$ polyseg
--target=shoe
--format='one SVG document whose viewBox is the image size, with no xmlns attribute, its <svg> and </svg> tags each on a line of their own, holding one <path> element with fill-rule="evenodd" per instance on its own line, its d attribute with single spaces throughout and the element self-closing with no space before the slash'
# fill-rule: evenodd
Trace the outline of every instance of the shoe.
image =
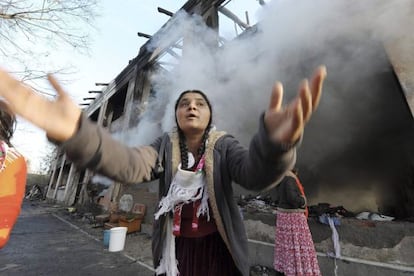
<svg viewBox="0 0 414 276">
<path fill-rule="evenodd" d="M 13 227 L 20 213 L 22 203 L 25 193 L 27 170 L 26 162 L 23 156 L 17 152 L 14 148 L 8 147 L 5 142 L 0 141 L 0 249 L 4 247 L 8 241 Z"/>
</svg>

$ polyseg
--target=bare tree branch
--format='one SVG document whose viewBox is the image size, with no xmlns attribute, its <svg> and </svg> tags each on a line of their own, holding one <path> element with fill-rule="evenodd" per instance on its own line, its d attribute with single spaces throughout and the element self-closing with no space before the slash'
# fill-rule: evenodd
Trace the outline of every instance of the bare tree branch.
<svg viewBox="0 0 414 276">
<path fill-rule="evenodd" d="M 75 48 L 79 51 L 85 50 L 89 36 L 86 26 L 92 27 L 91 22 L 96 16 L 95 10 L 97 6 L 96 1 L 92 0 L 76 0 L 54 1 L 46 0 L 42 2 L 34 0 L 0 0 L 0 30 L 2 34 L 7 34 L 9 40 L 14 40 L 18 39 L 23 35 L 29 40 L 35 41 L 45 39 L 53 39 L 55 43 L 63 42 Z M 2 41 L 0 41 L 0 48 L 5 49 Z"/>
<path fill-rule="evenodd" d="M 60 47 L 69 47 L 81 54 L 88 53 L 89 47 L 90 36 L 89 32 L 94 29 L 93 24 L 94 19 L 98 16 L 97 12 L 98 8 L 97 0 L 45 0 L 41 1 L 37 0 L 0 0 L 0 59 L 9 64 L 18 64 L 17 68 L 21 68 L 14 73 L 24 81 L 28 82 L 38 91 L 43 88 L 34 85 L 38 80 L 43 78 L 48 74 L 37 67 L 30 67 L 29 64 L 37 64 L 44 63 L 49 56 L 51 52 Z M 66 69 L 57 69 L 52 73 L 62 74 L 67 76 L 70 71 Z"/>
<path fill-rule="evenodd" d="M 18 78 L 37 92 L 45 96 L 53 98 L 56 96 L 55 92 L 45 80 L 48 74 L 51 74 L 59 78 L 62 85 L 72 82 L 70 76 L 76 72 L 71 68 L 62 68 L 52 71 L 47 71 L 32 69 L 27 67 L 22 70 L 9 72 Z"/>
</svg>

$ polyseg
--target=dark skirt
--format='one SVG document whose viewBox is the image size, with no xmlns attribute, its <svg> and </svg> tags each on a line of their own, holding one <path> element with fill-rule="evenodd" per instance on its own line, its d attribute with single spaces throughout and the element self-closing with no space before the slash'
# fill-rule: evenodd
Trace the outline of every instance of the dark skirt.
<svg viewBox="0 0 414 276">
<path fill-rule="evenodd" d="M 178 269 L 180 273 L 180 276 L 226 276 L 241 275 L 234 263 L 233 259 L 219 233 L 216 232 L 204 237 L 194 238 L 176 237 L 176 254 L 178 262 Z"/>
</svg>

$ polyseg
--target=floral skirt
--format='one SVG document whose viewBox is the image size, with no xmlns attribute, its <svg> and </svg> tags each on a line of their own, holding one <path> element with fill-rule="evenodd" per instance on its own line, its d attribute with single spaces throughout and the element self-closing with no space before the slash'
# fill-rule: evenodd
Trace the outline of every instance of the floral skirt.
<svg viewBox="0 0 414 276">
<path fill-rule="evenodd" d="M 277 215 L 275 239 L 274 264 L 274 269 L 285 274 L 286 276 L 303 275 L 312 276 L 321 274 L 311 233 L 304 213 L 294 212 L 290 213 L 286 212 L 278 212 Z"/>
</svg>

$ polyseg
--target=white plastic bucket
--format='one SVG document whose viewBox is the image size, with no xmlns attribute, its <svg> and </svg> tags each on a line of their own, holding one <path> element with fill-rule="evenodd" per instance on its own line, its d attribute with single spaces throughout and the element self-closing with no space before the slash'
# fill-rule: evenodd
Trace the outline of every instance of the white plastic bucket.
<svg viewBox="0 0 414 276">
<path fill-rule="evenodd" d="M 127 227 L 115 227 L 110 229 L 110 231 L 109 246 L 108 251 L 112 252 L 116 252 L 121 251 L 124 249 L 125 242 L 127 231 Z"/>
</svg>

